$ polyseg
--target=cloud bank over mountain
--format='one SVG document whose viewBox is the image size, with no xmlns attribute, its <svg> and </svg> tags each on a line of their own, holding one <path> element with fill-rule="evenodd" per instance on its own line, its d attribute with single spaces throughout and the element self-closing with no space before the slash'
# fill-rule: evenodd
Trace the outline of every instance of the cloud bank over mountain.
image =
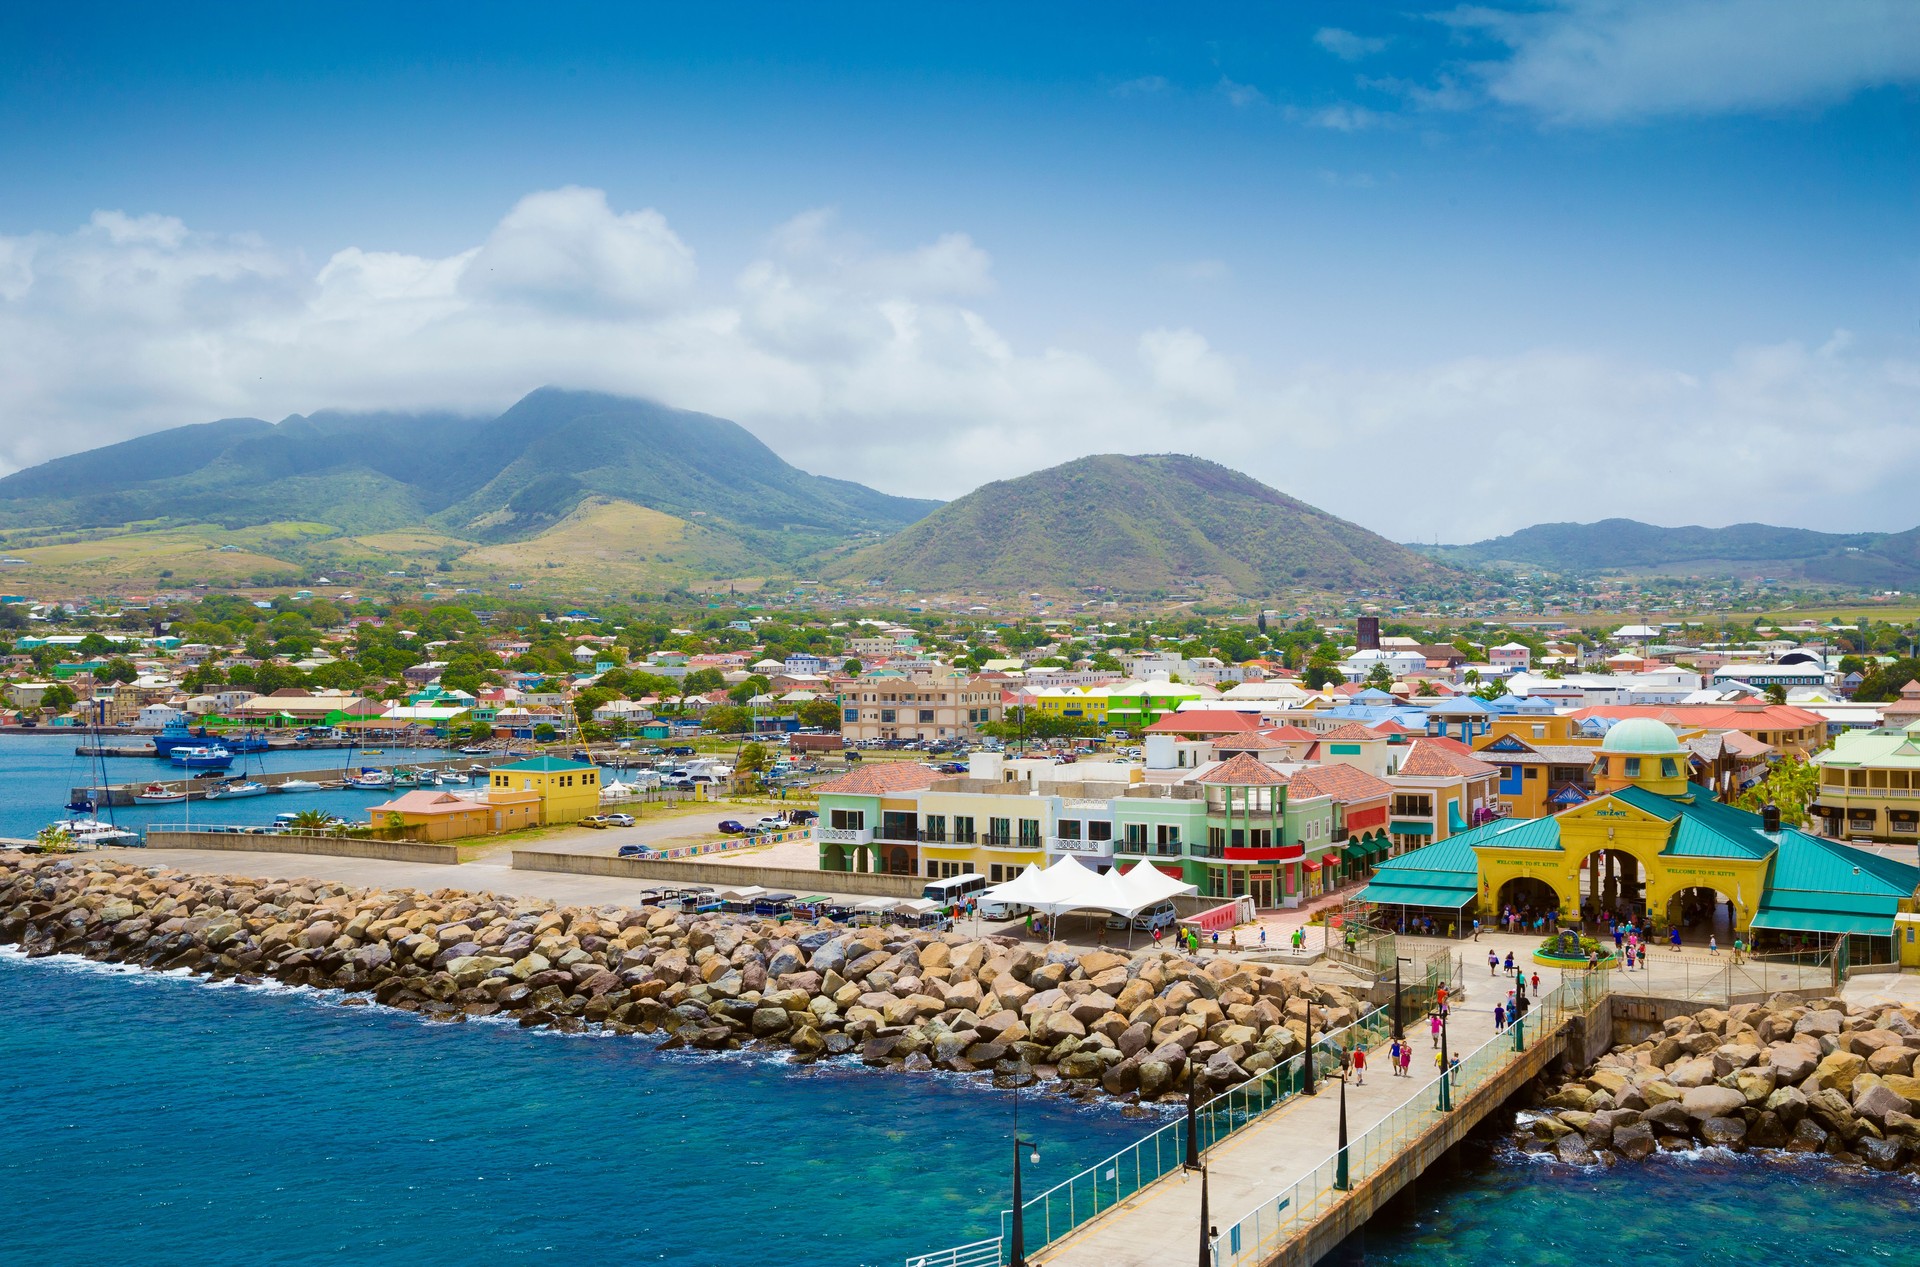
<svg viewBox="0 0 1920 1267">
<path fill-rule="evenodd" d="M 900 494 L 942 497 L 1094 452 L 1187 451 L 1219 461 L 1407 540 L 1475 540 L 1539 520 L 1616 516 L 1715 523 L 1747 519 L 1859 529 L 1911 527 L 1910 490 L 1920 478 L 1920 363 L 1857 352 L 1843 330 L 1730 347 L 1715 364 L 1657 364 L 1590 347 L 1505 348 L 1439 362 L 1404 363 L 1387 347 L 1364 348 L 1343 365 L 1292 362 L 1283 348 L 1243 347 L 1188 320 L 1137 330 L 1130 353 L 1020 344 L 995 327 L 995 260 L 970 234 L 946 227 L 917 244 L 876 246 L 823 209 L 772 226 L 750 263 L 725 277 L 702 272 L 700 237 L 653 207 L 617 208 L 601 190 L 569 187 L 528 193 L 473 247 L 440 258 L 351 245 L 318 262 L 253 235 L 204 233 L 170 216 L 101 210 L 79 228 L 0 237 L 0 468 L 9 469 L 171 425 L 239 414 L 272 418 L 324 408 L 499 410 L 539 383 L 633 394 L 742 421 L 793 463 Z"/>
</svg>

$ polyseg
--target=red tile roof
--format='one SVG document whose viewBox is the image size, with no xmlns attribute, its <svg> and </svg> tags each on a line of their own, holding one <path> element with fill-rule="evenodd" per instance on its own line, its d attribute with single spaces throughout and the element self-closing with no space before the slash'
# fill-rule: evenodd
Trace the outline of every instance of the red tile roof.
<svg viewBox="0 0 1920 1267">
<path fill-rule="evenodd" d="M 1437 739 L 1422 739 L 1413 744 L 1405 761 L 1401 764 L 1399 774 L 1411 777 L 1434 778 L 1477 778 L 1500 773 L 1498 767 L 1472 757 L 1463 746 L 1454 741 Z"/>
<path fill-rule="evenodd" d="M 1246 786 L 1286 786 L 1290 777 L 1248 753 L 1242 752 L 1223 762 L 1198 777 L 1195 782 L 1211 785 Z"/>
<path fill-rule="evenodd" d="M 1222 753 L 1252 751 L 1268 751 L 1288 748 L 1293 745 L 1286 739 L 1267 732 L 1254 732 L 1242 735 L 1222 736 L 1214 741 L 1215 752 Z"/>
<path fill-rule="evenodd" d="M 1193 736 L 1209 736 L 1231 734 L 1250 733 L 1261 729 L 1260 719 L 1256 714 L 1225 710 L 1202 709 L 1169 713 L 1144 729 L 1144 733 L 1169 733 Z"/>
<path fill-rule="evenodd" d="M 1390 783 L 1356 767 L 1339 764 L 1314 766 L 1297 771 L 1291 776 L 1290 795 L 1296 798 L 1327 795 L 1345 804 L 1387 798 L 1394 790 Z"/>
<path fill-rule="evenodd" d="M 1344 724 L 1330 731 L 1324 732 L 1317 737 L 1322 740 L 1381 740 L 1384 735 L 1360 722 L 1355 721 Z"/>
<path fill-rule="evenodd" d="M 836 794 L 877 796 L 923 790 L 948 777 L 926 766 L 913 762 L 885 761 L 870 761 L 844 775 L 815 787 L 816 794 Z"/>
</svg>

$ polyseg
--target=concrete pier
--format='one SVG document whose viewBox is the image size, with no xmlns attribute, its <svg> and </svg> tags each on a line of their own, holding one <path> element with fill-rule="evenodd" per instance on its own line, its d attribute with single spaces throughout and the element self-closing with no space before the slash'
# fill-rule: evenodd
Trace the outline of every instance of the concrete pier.
<svg viewBox="0 0 1920 1267">
<path fill-rule="evenodd" d="M 340 767 L 295 771 L 243 772 L 239 769 L 245 758 L 236 756 L 235 768 L 221 772 L 199 771 L 191 777 L 171 766 L 166 774 L 136 782 L 109 785 L 103 789 L 90 785 L 70 789 L 70 798 L 105 791 L 104 804 L 119 807 L 135 805 L 134 797 L 153 782 L 174 789 L 186 788 L 192 801 L 202 800 L 206 788 L 223 779 L 245 777 L 276 787 L 283 782 L 300 779 L 324 783 L 337 783 L 344 775 Z M 466 769 L 474 765 L 491 767 L 514 759 L 500 753 L 486 756 L 460 755 L 447 759 L 399 762 L 405 768 L 436 770 L 445 769 Z M 379 764 L 370 760 L 354 762 L 355 766 Z M 411 790 L 402 786 L 395 791 Z"/>
</svg>

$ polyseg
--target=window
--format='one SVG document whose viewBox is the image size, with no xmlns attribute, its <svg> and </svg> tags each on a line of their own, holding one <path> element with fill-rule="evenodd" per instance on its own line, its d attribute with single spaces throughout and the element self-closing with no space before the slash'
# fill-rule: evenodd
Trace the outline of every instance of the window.
<svg viewBox="0 0 1920 1267">
<path fill-rule="evenodd" d="M 1524 768 L 1524 777 L 1527 779 L 1537 779 L 1539 776 L 1539 768 L 1534 766 L 1528 766 Z"/>
<path fill-rule="evenodd" d="M 1125 839 L 1128 846 L 1134 848 L 1144 848 L 1146 841 L 1146 824 L 1136 824 L 1125 825 Z"/>
<path fill-rule="evenodd" d="M 864 811 L 835 809 L 830 812 L 830 824 L 834 829 L 859 831 L 864 828 Z"/>
<path fill-rule="evenodd" d="M 1089 821 L 1087 825 L 1087 839 L 1097 841 L 1107 841 L 1112 839 L 1113 823 L 1106 821 Z"/>
<path fill-rule="evenodd" d="M 1663 778 L 1671 779 L 1678 776 L 1678 768 L 1675 759 L 1670 757 L 1661 757 L 1661 774 Z"/>
<path fill-rule="evenodd" d="M 1226 834 L 1224 828 L 1208 827 L 1208 841 L 1209 849 L 1216 852 L 1224 849 L 1226 842 Z"/>
<path fill-rule="evenodd" d="M 1039 848 L 1041 840 L 1041 825 L 1040 820 L 1032 819 L 1019 819 L 1020 843 L 1023 847 Z"/>
<path fill-rule="evenodd" d="M 928 709 L 923 709 L 919 711 L 919 721 L 922 723 L 931 723 L 935 721 L 934 710 Z"/>
<path fill-rule="evenodd" d="M 936 879 L 941 878 L 940 869 L 940 863 L 933 861 L 929 861 L 926 865 L 926 873 L 928 878 Z"/>
<path fill-rule="evenodd" d="M 953 821 L 954 833 L 954 839 L 956 843 L 969 844 L 975 843 L 976 838 L 975 834 L 974 819 L 970 816 L 955 816 Z"/>
<path fill-rule="evenodd" d="M 1002 881 L 1002 866 L 999 864 L 991 864 L 989 868 L 989 876 L 992 883 L 997 884 Z"/>
<path fill-rule="evenodd" d="M 884 723 L 894 723 L 896 719 L 895 709 L 882 709 L 880 712 L 880 720 Z"/>
<path fill-rule="evenodd" d="M 848 707 L 843 710 L 844 715 L 843 720 L 846 722 L 857 722 L 859 717 L 857 708 Z"/>
<path fill-rule="evenodd" d="M 1628 778 L 1639 778 L 1641 773 L 1641 759 L 1637 757 L 1627 757 L 1624 762 L 1624 775 Z"/>
<path fill-rule="evenodd" d="M 1003 817 L 994 817 L 989 819 L 989 838 L 988 843 L 997 844 L 1008 844 L 1012 842 L 1011 825 L 1011 820 Z"/>
<path fill-rule="evenodd" d="M 1163 846 L 1179 847 L 1180 842 L 1180 828 L 1176 825 L 1158 825 L 1156 835 L 1157 843 Z"/>
<path fill-rule="evenodd" d="M 1532 733 L 1532 737 L 1536 739 L 1544 739 L 1546 736 L 1546 726 L 1543 724 L 1535 724 L 1531 726 Z"/>
<path fill-rule="evenodd" d="M 946 817 L 942 815 L 928 815 L 925 820 L 925 836 L 928 841 L 937 842 L 943 842 L 946 838 Z"/>
<path fill-rule="evenodd" d="M 1057 835 L 1064 840 L 1080 840 L 1082 835 L 1082 824 L 1080 820 L 1068 819 L 1061 819 L 1057 825 Z"/>
</svg>

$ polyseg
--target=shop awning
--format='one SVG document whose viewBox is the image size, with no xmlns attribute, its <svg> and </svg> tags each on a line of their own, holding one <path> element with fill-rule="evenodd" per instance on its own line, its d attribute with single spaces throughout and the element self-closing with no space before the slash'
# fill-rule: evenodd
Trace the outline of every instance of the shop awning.
<svg viewBox="0 0 1920 1267">
<path fill-rule="evenodd" d="M 1753 929 L 1844 935 L 1893 936 L 1893 923 L 1891 916 L 1844 912 L 1788 909 L 1770 909 L 1757 912 L 1752 924 Z"/>
<path fill-rule="evenodd" d="M 1390 829 L 1393 834 L 1416 836 L 1428 836 L 1433 834 L 1433 825 L 1429 822 L 1410 822 L 1394 821 Z"/>
<path fill-rule="evenodd" d="M 1476 890 L 1398 885 L 1374 881 L 1356 895 L 1360 900 L 1377 904 L 1458 909 L 1474 901 L 1477 895 Z"/>
<path fill-rule="evenodd" d="M 1350 842 L 1341 851 L 1348 860 L 1361 861 L 1371 856 L 1374 851 L 1370 844 L 1361 842 Z"/>
</svg>

